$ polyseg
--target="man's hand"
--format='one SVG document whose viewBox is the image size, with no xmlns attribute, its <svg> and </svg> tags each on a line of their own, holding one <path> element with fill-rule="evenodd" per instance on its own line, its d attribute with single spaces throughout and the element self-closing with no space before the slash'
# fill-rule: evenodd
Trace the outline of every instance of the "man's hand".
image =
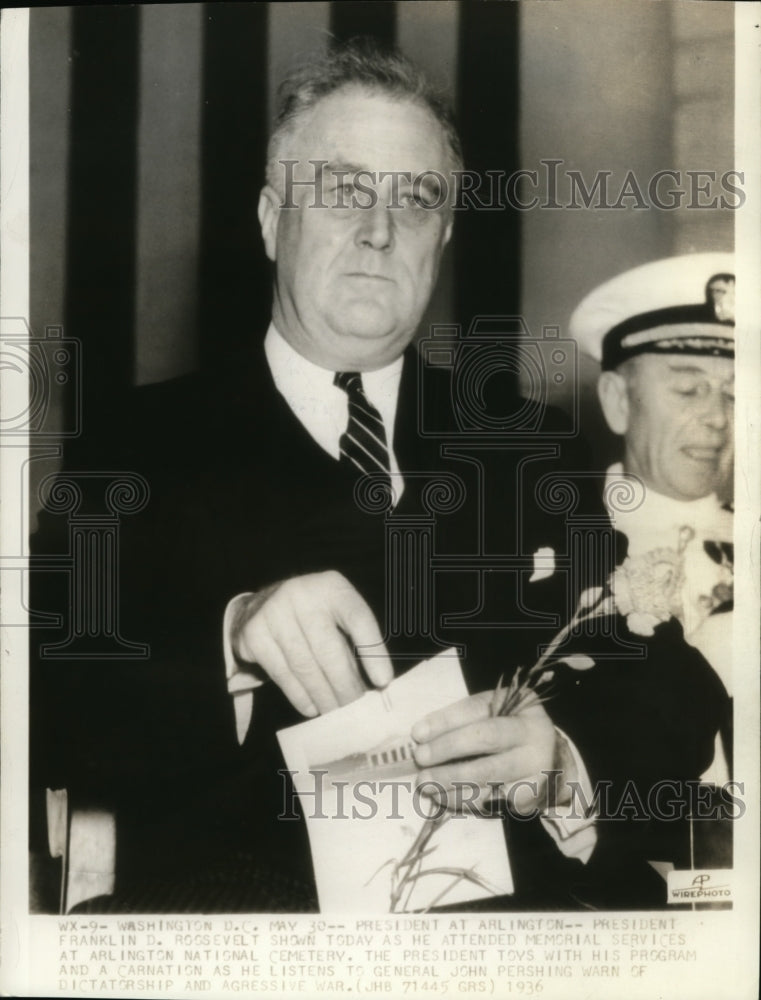
<svg viewBox="0 0 761 1000">
<path fill-rule="evenodd" d="M 231 636 L 233 651 L 242 660 L 258 664 L 281 689 L 294 707 L 304 715 L 313 716 L 349 703 L 362 695 L 365 689 L 353 652 L 356 646 L 368 679 L 379 688 L 387 685 L 393 677 L 393 669 L 377 623 L 368 605 L 352 585 L 338 572 L 329 571 L 296 577 L 273 585 L 251 596 L 236 614 Z"/>
<path fill-rule="evenodd" d="M 568 771 L 573 765 L 568 749 L 541 704 L 536 701 L 509 717 L 493 717 L 489 711 L 493 692 L 487 691 L 463 700 L 427 716 L 412 728 L 412 737 L 419 744 L 415 749 L 416 762 L 425 769 L 419 776 L 419 782 L 436 782 L 445 788 L 448 807 L 468 802 L 484 804 L 497 796 L 506 798 L 511 808 L 524 816 L 545 809 L 549 801 L 559 805 L 563 797 L 554 790 L 548 795 L 547 771 L 562 770 L 564 774 L 556 779 L 555 786 L 559 791 L 568 779 L 577 777 Z M 470 786 L 479 785 L 478 795 Z"/>
</svg>

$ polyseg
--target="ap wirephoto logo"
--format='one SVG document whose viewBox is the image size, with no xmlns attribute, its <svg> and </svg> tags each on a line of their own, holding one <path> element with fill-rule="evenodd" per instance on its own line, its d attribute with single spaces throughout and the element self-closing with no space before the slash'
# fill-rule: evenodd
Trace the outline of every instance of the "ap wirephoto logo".
<svg viewBox="0 0 761 1000">
<path fill-rule="evenodd" d="M 677 870 L 668 872 L 667 880 L 668 892 L 668 900 L 669 904 L 699 902 L 731 902 L 733 898 L 733 872 L 724 868 L 714 870 Z"/>
</svg>

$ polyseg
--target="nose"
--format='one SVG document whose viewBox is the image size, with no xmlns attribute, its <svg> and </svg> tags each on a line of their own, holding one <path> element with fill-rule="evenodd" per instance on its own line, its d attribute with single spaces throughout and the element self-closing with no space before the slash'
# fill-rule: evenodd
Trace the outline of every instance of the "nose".
<svg viewBox="0 0 761 1000">
<path fill-rule="evenodd" d="M 719 388 L 714 388 L 706 395 L 703 417 L 703 421 L 709 426 L 717 430 L 723 430 L 727 427 L 730 417 L 729 411 L 731 404 L 725 393 Z"/>
<path fill-rule="evenodd" d="M 357 208 L 359 218 L 358 221 L 355 241 L 357 246 L 382 251 L 387 251 L 393 248 L 395 223 L 390 210 L 380 202 L 370 207 Z"/>
</svg>

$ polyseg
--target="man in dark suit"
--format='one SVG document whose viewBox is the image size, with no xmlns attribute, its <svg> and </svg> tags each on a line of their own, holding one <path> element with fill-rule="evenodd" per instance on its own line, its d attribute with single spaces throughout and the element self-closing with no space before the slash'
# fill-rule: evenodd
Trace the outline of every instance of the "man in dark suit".
<svg viewBox="0 0 761 1000">
<path fill-rule="evenodd" d="M 492 719 L 482 693 L 521 664 L 531 663 L 570 613 L 583 586 L 607 576 L 606 556 L 555 573 L 554 557 L 570 553 L 568 511 L 541 500 L 543 480 L 579 465 L 550 440 L 565 427 L 551 411 L 529 432 L 507 433 L 488 449 L 473 444 L 450 370 L 424 363 L 410 346 L 432 290 L 453 223 L 452 200 L 462 153 L 449 115 L 408 62 L 354 46 L 339 50 L 291 80 L 274 133 L 259 214 L 266 251 L 275 266 L 273 320 L 264 340 L 209 379 L 187 378 L 141 391 L 123 407 L 123 426 L 70 460 L 74 466 L 132 469 L 146 478 L 152 497 L 144 511 L 125 521 L 121 537 L 120 608 L 123 633 L 149 642 L 150 660 L 133 665 L 76 663 L 67 671 L 41 663 L 33 684 L 42 704 L 32 723 L 39 780 L 118 796 L 117 907 L 173 910 L 187 901 L 156 889 L 172 863 L 183 886 L 200 877 L 191 909 L 307 909 L 314 905 L 309 858 L 301 825 L 277 822 L 285 793 L 274 731 L 303 717 L 330 711 L 450 643 L 460 646 L 471 700 L 417 732 L 418 762 L 446 784 L 466 765 L 473 782 L 535 783 L 522 808 L 537 811 L 536 822 L 517 824 L 511 845 L 522 856 L 512 905 L 574 905 L 576 885 L 625 858 L 642 857 L 642 848 L 604 846 L 609 839 L 595 817 L 548 818 L 548 770 L 591 791 L 591 781 L 687 779 L 698 775 L 713 742 L 720 685 L 699 656 L 684 650 L 678 627 L 668 623 L 643 660 L 619 662 L 615 637 L 588 635 L 578 642 L 601 662 L 582 679 L 564 675 L 550 704 L 534 704 L 510 718 Z M 395 545 L 429 540 L 400 563 Z M 205 870 L 226 887 L 217 895 L 198 873 Z M 689 678 L 690 713 L 677 711 Z M 142 878 L 145 895 L 128 895 Z M 431 549 L 448 564 L 433 565 Z"/>
</svg>

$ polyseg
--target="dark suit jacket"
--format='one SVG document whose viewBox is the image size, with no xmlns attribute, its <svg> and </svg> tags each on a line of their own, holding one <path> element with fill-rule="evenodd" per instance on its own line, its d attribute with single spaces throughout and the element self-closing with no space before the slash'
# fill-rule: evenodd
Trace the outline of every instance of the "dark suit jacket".
<svg viewBox="0 0 761 1000">
<path fill-rule="evenodd" d="M 317 446 L 275 389 L 260 346 L 210 378 L 189 377 L 139 390 L 120 404 L 114 425 L 90 433 L 68 454 L 68 470 L 138 471 L 150 486 L 150 501 L 142 512 L 121 519 L 119 544 L 120 630 L 125 639 L 150 644 L 147 660 L 37 661 L 32 673 L 32 760 L 34 781 L 115 798 L 120 812 L 119 875 L 126 883 L 137 872 L 194 869 L 210 858 L 252 848 L 272 866 L 311 882 L 302 826 L 277 822 L 285 792 L 274 732 L 299 718 L 272 684 L 256 693 L 254 722 L 243 748 L 238 747 L 223 663 L 221 621 L 230 597 L 294 575 L 333 569 L 342 572 L 366 598 L 384 629 L 397 672 L 453 642 L 463 646 L 466 680 L 472 692 L 494 686 L 499 676 L 536 660 L 539 649 L 570 616 L 581 588 L 603 579 L 611 569 L 612 538 L 592 482 L 572 476 L 586 461 L 575 438 L 561 448 L 552 433 L 566 430 L 560 415 L 548 410 L 533 431 L 480 439 L 458 408 L 450 371 L 432 369 L 411 349 L 405 358 L 393 444 L 406 488 L 392 515 L 357 503 L 355 478 Z M 613 633 L 581 636 L 570 646 L 600 658 L 592 671 L 562 674 L 547 710 L 580 749 L 593 781 L 610 782 L 614 799 L 632 781 L 645 791 L 660 779 L 695 779 L 710 760 L 723 689 L 706 662 L 684 642 L 676 622 L 661 627 L 638 658 L 620 618 Z M 668 850 L 653 841 L 653 823 L 599 824 L 598 863 L 605 868 Z M 524 898 L 536 904 L 560 855 L 545 836 L 524 822 L 511 837 L 534 862 L 522 866 Z M 390 537 L 428 540 L 429 557 L 415 556 L 410 584 L 399 587 L 399 569 L 392 562 Z M 34 551 L 59 551 L 67 545 L 65 518 L 44 514 Z M 31 593 L 34 608 L 66 607 L 67 596 L 41 574 Z M 553 548 L 560 567 L 549 579 L 530 583 L 534 551 Z M 575 506 L 552 501 L 547 478 L 567 475 L 579 486 Z M 33 651 L 56 636 L 41 632 L 32 636 Z M 585 544 L 597 555 L 581 559 Z"/>
</svg>

